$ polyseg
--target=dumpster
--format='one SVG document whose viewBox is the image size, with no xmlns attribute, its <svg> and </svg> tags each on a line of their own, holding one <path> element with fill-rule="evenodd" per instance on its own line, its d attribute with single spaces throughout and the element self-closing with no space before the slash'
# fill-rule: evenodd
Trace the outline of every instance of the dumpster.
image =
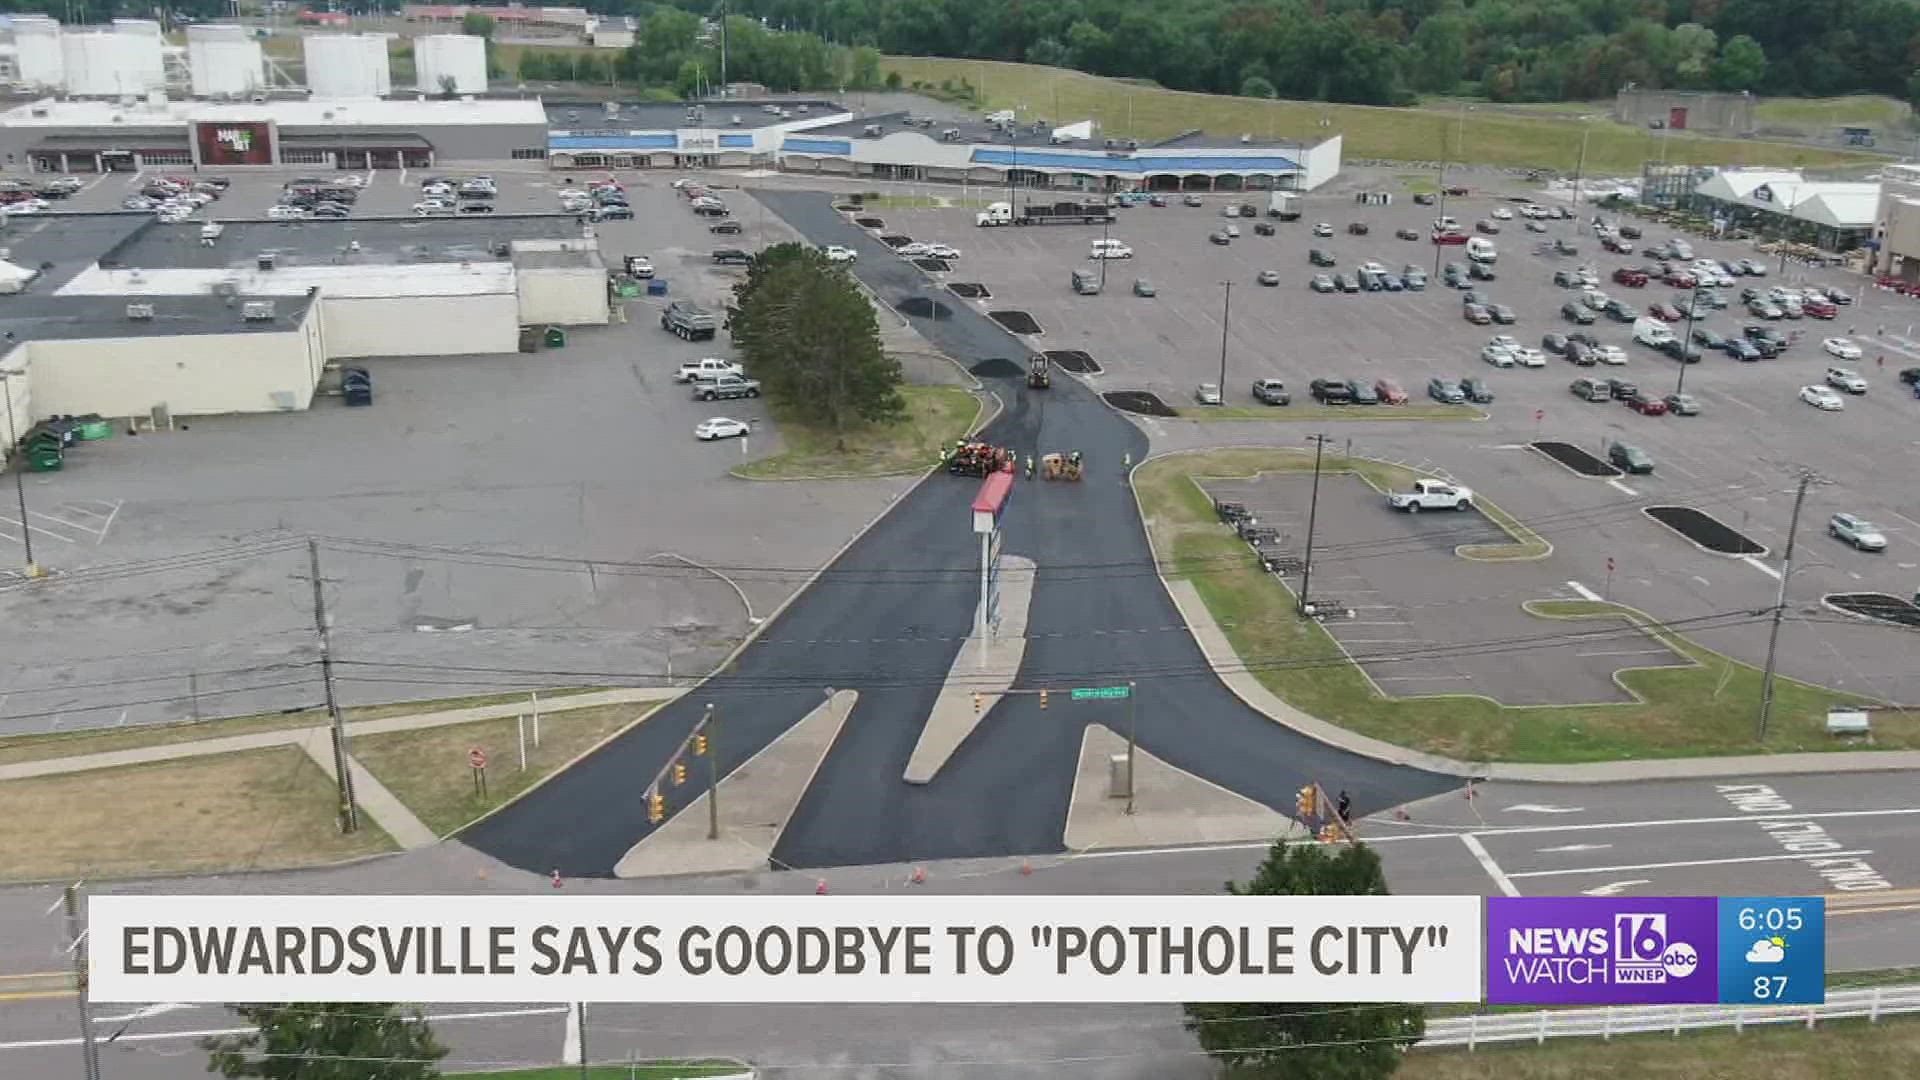
<svg viewBox="0 0 1920 1080">
<path fill-rule="evenodd" d="M 628 299 L 640 297 L 643 293 L 641 282 L 631 280 L 621 280 L 615 284 L 615 294 L 622 299 Z"/>
<path fill-rule="evenodd" d="M 544 334 L 544 344 L 549 348 L 560 348 L 565 347 L 567 340 L 566 332 L 561 327 L 547 327 Z"/>
<path fill-rule="evenodd" d="M 540 337 L 538 332 L 534 327 L 528 326 L 519 327 L 518 344 L 519 351 L 525 353 L 532 353 L 538 350 L 540 342 Z"/>
<path fill-rule="evenodd" d="M 646 286 L 646 295 L 651 296 L 664 296 L 668 294 L 668 284 L 664 279 L 655 278 L 647 281 Z"/>
<path fill-rule="evenodd" d="M 75 436 L 82 441 L 98 441 L 112 437 L 114 427 L 110 421 L 97 417 L 88 417 L 80 420 Z"/>
<path fill-rule="evenodd" d="M 64 465 L 64 452 L 58 447 L 43 442 L 29 447 L 26 451 L 26 470 L 33 472 L 59 471 Z"/>
</svg>

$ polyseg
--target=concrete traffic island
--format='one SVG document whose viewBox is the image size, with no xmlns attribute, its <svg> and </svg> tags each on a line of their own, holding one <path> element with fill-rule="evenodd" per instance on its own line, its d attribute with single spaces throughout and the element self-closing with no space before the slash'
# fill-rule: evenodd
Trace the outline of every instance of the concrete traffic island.
<svg viewBox="0 0 1920 1080">
<path fill-rule="evenodd" d="M 1134 813 L 1128 815 L 1124 787 L 1124 765 L 1112 760 L 1126 757 L 1126 738 L 1099 724 L 1089 724 L 1085 730 L 1064 835 L 1065 846 L 1073 851 L 1306 838 L 1307 833 L 1297 822 L 1281 813 L 1170 764 L 1136 747 L 1134 765 Z"/>
<path fill-rule="evenodd" d="M 1020 556 L 1002 555 L 998 631 L 988 639 L 970 636 L 959 650 L 904 772 L 906 783 L 928 784 L 999 700 L 1011 687 L 1024 659 L 1029 608 L 1036 563 Z M 982 705 L 976 712 L 974 694 L 982 695 Z"/>
<path fill-rule="evenodd" d="M 615 866 L 614 875 L 619 878 L 718 873 L 767 869 L 772 851 L 859 698 L 856 691 L 841 689 L 753 757 L 720 779 L 719 838 L 709 839 L 709 794 L 703 793 L 634 845 Z"/>
</svg>

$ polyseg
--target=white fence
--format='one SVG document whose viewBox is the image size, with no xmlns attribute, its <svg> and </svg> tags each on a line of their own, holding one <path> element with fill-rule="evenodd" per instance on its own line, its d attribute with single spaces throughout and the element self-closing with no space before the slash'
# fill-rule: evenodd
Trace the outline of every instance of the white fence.
<svg viewBox="0 0 1920 1080">
<path fill-rule="evenodd" d="M 1812 1029 L 1819 1021 L 1863 1018 L 1873 1021 L 1888 1015 L 1920 1013 L 1920 985 L 1901 985 L 1828 992 L 1825 1004 L 1765 1006 L 1686 1005 L 1585 1008 L 1429 1018 L 1421 1046 L 1472 1048 L 1482 1043 L 1541 1042 L 1554 1037 L 1607 1038 L 1616 1035 L 1667 1033 L 1675 1035 L 1689 1030 L 1801 1023 Z"/>
</svg>

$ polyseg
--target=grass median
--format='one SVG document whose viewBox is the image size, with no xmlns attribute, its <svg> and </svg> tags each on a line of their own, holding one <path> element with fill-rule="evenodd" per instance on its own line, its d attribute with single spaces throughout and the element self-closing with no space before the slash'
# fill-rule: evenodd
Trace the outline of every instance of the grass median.
<svg viewBox="0 0 1920 1080">
<path fill-rule="evenodd" d="M 735 468 L 732 475 L 751 480 L 781 480 L 872 477 L 923 472 L 937 461 L 939 450 L 968 433 L 979 417 L 984 401 L 966 388 L 948 386 L 901 386 L 906 405 L 905 416 L 891 424 L 862 424 L 841 433 L 788 421 L 777 406 L 770 411 L 786 448 L 779 453 Z"/>
<path fill-rule="evenodd" d="M 393 841 L 363 814 L 359 832 L 343 836 L 337 827 L 335 785 L 300 747 L 283 747 L 0 782 L 0 818 L 9 824 L 0 835 L 0 876 L 10 880 L 47 880 L 271 869 L 319 864 L 393 850 Z"/>
<path fill-rule="evenodd" d="M 1487 413 L 1468 405 L 1434 403 L 1376 407 L 1358 406 L 1327 406 L 1314 403 L 1303 403 L 1284 407 L 1202 406 L 1183 406 L 1175 408 L 1178 418 L 1199 421 L 1260 421 L 1283 422 L 1366 421 L 1481 421 L 1487 419 Z"/>
<path fill-rule="evenodd" d="M 1920 1056 L 1920 1020 L 1899 1017 L 1874 1024 L 1863 1021 L 1837 1021 L 1809 1030 L 1791 1025 L 1689 1032 L 1682 1035 L 1644 1035 L 1609 1039 L 1551 1039 L 1544 1045 L 1483 1046 L 1472 1052 L 1452 1049 L 1413 1050 L 1395 1074 L 1397 1080 L 1479 1080 L 1496 1074 L 1506 1080 L 1710 1080 L 1764 1077 L 1768 1080 L 1856 1080 L 1913 1075 Z"/>
<path fill-rule="evenodd" d="M 527 729 L 527 768 L 520 769 L 519 749 L 522 727 L 514 717 L 359 736 L 352 740 L 352 754 L 437 835 L 447 835 L 517 797 L 610 736 L 647 718 L 660 703 L 624 703 L 543 714 L 537 746 L 533 745 L 531 729 Z M 477 791 L 468 754 L 473 748 L 484 750 L 488 760 L 485 795 Z"/>
<path fill-rule="evenodd" d="M 1550 168 L 1571 175 L 1580 160 L 1584 132 L 1590 129 L 1584 165 L 1588 175 L 1639 174 L 1644 161 L 1660 156 L 1673 163 L 1745 166 L 1811 167 L 1878 163 L 1885 158 L 1821 148 L 1663 132 L 1600 120 L 1585 125 L 1569 114 L 1528 115 L 1486 109 L 1464 112 L 1458 108 L 1390 108 L 1297 101 L 1276 101 L 1168 90 L 1058 68 L 1003 62 L 888 56 L 882 66 L 908 82 L 930 87 L 971 85 L 986 108 L 1040 108 L 1057 117 L 1104 117 L 1111 136 L 1151 141 L 1171 137 L 1196 127 L 1220 134 L 1251 133 L 1256 137 L 1300 137 L 1319 133 L 1344 135 L 1344 157 L 1426 162 L 1447 157 L 1458 139 L 1473 163 Z"/>
<path fill-rule="evenodd" d="M 582 1070 L 578 1065 L 545 1067 L 514 1070 L 445 1074 L 465 1080 L 694 1080 L 698 1078 L 739 1075 L 751 1072 L 751 1067 L 742 1062 L 720 1059 L 640 1061 L 616 1065 L 594 1065 Z"/>
<path fill-rule="evenodd" d="M 1259 568 L 1247 547 L 1217 521 L 1199 478 L 1248 478 L 1263 472 L 1298 472 L 1312 469 L 1312 454 L 1293 450 L 1242 449 L 1171 455 L 1148 462 L 1135 472 L 1135 485 L 1156 553 L 1169 577 L 1190 580 L 1243 663 L 1273 693 L 1309 714 L 1374 738 L 1468 762 L 1569 763 L 1747 753 L 1846 749 L 1825 734 L 1826 707 L 1859 699 L 1783 678 L 1776 680 L 1775 722 L 1763 748 L 1752 741 L 1761 674 L 1757 670 L 1655 626 L 1637 612 L 1611 605 L 1545 600 L 1527 606 L 1545 638 L 1563 632 L 1552 619 L 1606 619 L 1633 623 L 1695 663 L 1691 666 L 1626 670 L 1617 677 L 1640 701 L 1616 704 L 1510 707 L 1484 697 L 1451 694 L 1398 699 L 1381 694 L 1320 623 L 1288 617 L 1296 601 L 1287 585 Z M 1540 557 L 1547 543 L 1482 498 L 1478 508 L 1515 536 L 1516 543 L 1459 552 L 1483 558 Z M 1330 456 L 1322 470 L 1355 472 L 1380 488 L 1405 486 L 1417 474 L 1386 463 Z M 1920 722 L 1905 714 L 1884 714 L 1875 724 L 1876 748 L 1920 747 Z"/>
</svg>

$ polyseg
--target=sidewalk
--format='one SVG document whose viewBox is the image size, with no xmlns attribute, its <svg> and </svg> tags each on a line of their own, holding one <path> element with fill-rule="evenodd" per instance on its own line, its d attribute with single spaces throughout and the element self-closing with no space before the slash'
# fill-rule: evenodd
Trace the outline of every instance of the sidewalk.
<svg viewBox="0 0 1920 1080">
<path fill-rule="evenodd" d="M 316 725 L 0 765 L 0 782 L 210 756 L 289 745 L 298 746 L 311 757 L 332 780 L 336 778 L 330 725 Z M 436 843 L 439 838 L 355 759 L 347 759 L 359 807 L 408 851 Z M 417 713 L 346 723 L 349 741 L 355 736 L 430 728 L 519 716 L 529 712 L 528 701 Z M 541 703 L 540 712 L 545 715 L 606 705 L 673 700 L 684 691 L 671 688 L 626 688 L 562 696 Z"/>
<path fill-rule="evenodd" d="M 1604 783 L 1715 777 L 1879 772 L 1920 770 L 1920 751 L 1862 751 L 1639 760 L 1560 765 L 1463 762 L 1384 742 L 1305 714 L 1272 693 L 1248 671 L 1190 582 L 1161 579 L 1216 676 L 1251 708 L 1282 725 L 1326 744 L 1369 758 L 1451 776 L 1497 781 L 1547 783 Z"/>
</svg>

